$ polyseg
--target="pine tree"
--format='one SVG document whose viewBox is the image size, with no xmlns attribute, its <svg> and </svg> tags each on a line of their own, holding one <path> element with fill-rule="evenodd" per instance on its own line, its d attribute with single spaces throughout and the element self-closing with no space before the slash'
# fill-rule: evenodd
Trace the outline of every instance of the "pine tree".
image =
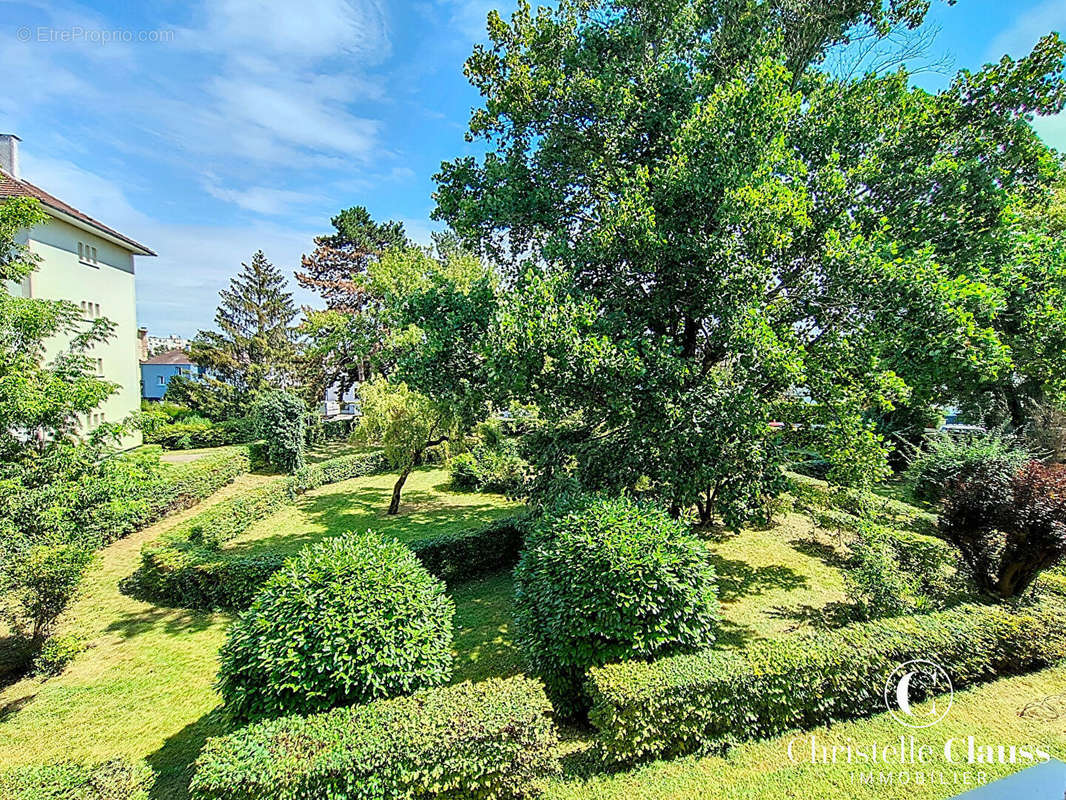
<svg viewBox="0 0 1066 800">
<path fill-rule="evenodd" d="M 296 356 L 295 332 L 292 324 L 297 312 L 284 275 L 268 261 L 261 249 L 255 253 L 250 264 L 242 264 L 242 271 L 231 280 L 229 288 L 220 292 L 220 303 L 215 316 L 217 330 L 201 331 L 190 344 L 190 355 L 193 361 L 217 379 L 230 384 L 238 390 L 246 401 L 258 395 L 265 387 L 290 385 Z"/>
</svg>

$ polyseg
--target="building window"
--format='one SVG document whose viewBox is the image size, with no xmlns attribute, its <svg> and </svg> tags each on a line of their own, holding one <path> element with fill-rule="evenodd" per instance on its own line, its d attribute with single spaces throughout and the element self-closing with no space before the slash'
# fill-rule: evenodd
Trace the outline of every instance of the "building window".
<svg viewBox="0 0 1066 800">
<path fill-rule="evenodd" d="M 165 376 L 161 375 L 157 377 L 158 385 L 162 386 L 166 385 L 166 380 Z"/>
<path fill-rule="evenodd" d="M 104 377 L 104 371 L 103 362 L 102 358 L 97 358 L 96 361 L 97 373 L 96 373 L 98 377 Z"/>
<path fill-rule="evenodd" d="M 87 264 L 94 265 L 94 266 L 98 264 L 97 257 L 97 248 L 88 244 L 79 241 L 78 246 L 78 252 L 79 260 Z"/>
</svg>

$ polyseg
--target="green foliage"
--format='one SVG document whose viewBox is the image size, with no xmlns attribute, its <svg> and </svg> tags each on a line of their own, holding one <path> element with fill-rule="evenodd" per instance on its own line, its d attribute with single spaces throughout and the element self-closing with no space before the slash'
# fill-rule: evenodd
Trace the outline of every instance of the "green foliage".
<svg viewBox="0 0 1066 800">
<path fill-rule="evenodd" d="M 182 523 L 159 540 L 142 547 L 142 564 L 124 585 L 123 590 L 137 597 L 157 603 L 197 609 L 246 609 L 267 579 L 283 566 L 282 556 L 234 554 L 219 550 L 221 545 L 244 532 L 255 522 L 266 517 L 301 494 L 322 485 L 382 471 L 387 466 L 379 452 L 338 457 L 301 468 L 291 477 L 279 479 L 219 503 Z"/>
<path fill-rule="evenodd" d="M 121 759 L 114 759 L 103 763 L 92 765 L 69 762 L 19 768 L 0 774 L 0 795 L 7 800 L 148 800 L 153 781 L 153 771 L 142 762 L 132 762 Z"/>
<path fill-rule="evenodd" d="M 518 561 L 524 542 L 528 521 L 525 517 L 510 517 L 497 520 L 479 528 L 427 537 L 409 542 L 407 546 L 411 549 L 429 573 L 452 585 L 514 566 Z"/>
<path fill-rule="evenodd" d="M 12 628 L 34 642 L 41 642 L 49 633 L 53 624 L 75 593 L 80 580 L 92 561 L 92 552 L 74 544 L 33 545 L 17 556 L 7 568 L 5 577 L 13 584 L 3 587 L 12 594 L 6 598 L 5 615 Z"/>
<path fill-rule="evenodd" d="M 239 720 L 297 712 L 306 713 L 388 697 L 444 683 L 450 675 L 453 605 L 441 582 L 428 574 L 408 548 L 395 540 L 384 541 L 372 532 L 335 537 L 303 550 L 267 581 L 250 608 L 234 624 L 220 653 L 219 686 L 227 712 Z"/>
<path fill-rule="evenodd" d="M 460 454 L 451 459 L 450 467 L 452 483 L 456 488 L 473 491 L 485 491 L 505 494 L 511 496 L 519 495 L 524 485 L 524 471 L 527 465 L 518 455 L 517 448 L 512 440 L 503 439 L 499 443 L 493 444 L 478 442 L 468 452 Z"/>
<path fill-rule="evenodd" d="M 398 512 L 402 488 L 412 469 L 418 464 L 426 450 L 442 443 L 457 433 L 457 421 L 453 409 L 412 390 L 404 383 L 390 383 L 381 377 L 362 384 L 359 391 L 362 415 L 356 434 L 363 441 L 380 444 L 389 463 L 399 474 L 387 513 L 394 514 Z"/>
<path fill-rule="evenodd" d="M 272 265 L 261 250 L 254 254 L 250 264 L 242 264 L 242 271 L 231 280 L 229 288 L 219 292 L 220 303 L 215 316 L 216 330 L 199 332 L 189 345 L 189 355 L 193 362 L 219 382 L 230 385 L 240 400 L 247 403 L 271 386 L 283 385 L 288 375 L 292 374 L 295 351 L 293 322 L 297 313 L 283 273 Z M 183 393 L 171 395 L 168 388 L 168 399 L 188 402 L 194 398 Z M 199 404 L 190 401 L 192 408 L 198 408 Z"/>
<path fill-rule="evenodd" d="M 150 430 L 144 429 L 144 440 L 146 444 L 159 444 L 168 450 L 177 450 L 218 447 L 251 442 L 257 434 L 255 422 L 250 418 L 233 419 L 217 423 L 206 420 L 198 421 L 191 416 L 179 422 L 151 426 Z M 141 419 L 145 419 L 143 412 Z"/>
<path fill-rule="evenodd" d="M 765 497 L 780 491 L 781 451 L 767 424 L 804 420 L 805 444 L 825 455 L 833 481 L 866 489 L 884 472 L 890 447 L 874 421 L 892 411 L 946 404 L 959 389 L 1005 378 L 1019 340 L 1003 332 L 1017 317 L 1003 314 L 1005 285 L 992 279 L 1008 259 L 1008 211 L 1017 196 L 1039 197 L 1057 174 L 1055 156 L 1032 131 L 1030 114 L 1058 114 L 1064 103 L 1063 42 L 1050 33 L 1027 56 L 960 73 L 936 95 L 914 87 L 905 70 L 840 77 L 820 68 L 825 53 L 863 25 L 921 24 L 928 3 L 853 3 L 828 18 L 814 5 L 757 2 L 642 4 L 599 0 L 536 9 L 523 3 L 511 17 L 490 16 L 488 44 L 475 47 L 465 71 L 484 102 L 471 116 L 469 136 L 485 150 L 444 164 L 438 176 L 437 213 L 471 247 L 500 263 L 506 296 L 500 299 L 486 368 L 503 404 L 512 398 L 536 405 L 545 430 L 529 444 L 538 493 L 563 476 L 586 488 L 625 490 L 645 479 L 671 508 L 702 504 L 701 516 L 723 518 L 731 527 L 765 515 Z M 1040 291 L 1040 313 L 1055 316 L 1055 293 Z M 804 387 L 813 403 L 792 401 L 796 387 Z"/>
<path fill-rule="evenodd" d="M 926 573 L 905 569 L 898 554 L 902 542 L 891 534 L 879 530 L 873 525 L 864 525 L 851 546 L 851 558 L 844 576 L 849 598 L 856 608 L 858 615 L 865 619 L 931 611 L 938 605 L 935 599 L 925 592 L 922 579 Z"/>
<path fill-rule="evenodd" d="M 917 453 L 906 471 L 906 478 L 915 497 L 920 500 L 936 503 L 942 502 L 950 492 L 954 483 L 967 481 L 979 474 L 985 474 L 991 471 L 1006 478 L 1011 476 L 1029 460 L 1030 454 L 1012 438 L 994 434 L 969 437 L 942 436 L 931 440 L 925 448 Z"/>
<path fill-rule="evenodd" d="M 264 393 L 256 402 L 253 411 L 259 438 L 266 440 L 269 463 L 280 471 L 290 473 L 297 471 L 304 466 L 305 430 L 307 409 L 303 401 L 286 391 L 275 390 Z"/>
<path fill-rule="evenodd" d="M 1031 461 L 1014 474 L 1005 476 L 997 464 L 992 464 L 953 485 L 940 517 L 940 526 L 943 536 L 958 547 L 963 559 L 980 589 L 992 597 L 1002 600 L 1024 593 L 1041 572 L 1061 562 L 1066 555 L 1066 467 L 1059 465 L 1047 466 Z"/>
<path fill-rule="evenodd" d="M 624 763 L 713 751 L 736 741 L 768 737 L 794 729 L 807 730 L 839 720 L 883 712 L 885 676 L 900 663 L 917 658 L 932 659 L 947 670 L 956 689 L 1006 674 L 1025 672 L 1056 662 L 1066 654 L 1066 620 L 1060 607 L 1014 612 L 1004 607 L 969 605 L 942 612 L 856 624 L 832 631 L 803 634 L 756 642 L 741 652 L 712 651 L 671 657 L 650 663 L 632 662 L 592 669 L 588 685 L 594 702 L 590 717 L 599 732 L 599 745 L 608 761 Z"/>
<path fill-rule="evenodd" d="M 351 800 L 400 800 L 404 798 L 470 798 L 474 800 L 505 800 L 533 795 L 534 784 L 559 772 L 556 734 L 547 716 L 551 708 L 537 683 L 523 678 L 497 679 L 423 691 L 409 697 L 386 700 L 307 717 L 293 716 L 254 724 L 228 736 L 209 740 L 198 760 L 190 789 L 193 800 L 295 800 L 306 797 L 342 797 Z"/>
<path fill-rule="evenodd" d="M 689 534 L 685 525 L 657 508 L 622 498 L 581 498 L 535 522 L 515 572 L 515 618 L 518 640 L 530 672 L 543 680 L 557 710 L 565 716 L 580 715 L 587 704 L 582 688 L 588 668 L 619 660 L 642 659 L 709 646 L 714 640 L 718 617 L 715 575 L 705 546 Z"/>
<path fill-rule="evenodd" d="M 63 634 L 49 637 L 42 645 L 33 662 L 33 672 L 38 675 L 51 677 L 60 674 L 70 662 L 86 649 L 85 639 L 81 635 L 75 634 Z"/>
</svg>

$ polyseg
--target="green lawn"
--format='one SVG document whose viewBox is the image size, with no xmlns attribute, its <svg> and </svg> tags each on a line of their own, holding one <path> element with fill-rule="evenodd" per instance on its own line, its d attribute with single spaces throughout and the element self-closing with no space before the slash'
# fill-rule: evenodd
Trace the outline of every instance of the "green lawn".
<svg viewBox="0 0 1066 800">
<path fill-rule="evenodd" d="M 90 646 L 61 676 L 48 680 L 27 678 L 0 693 L 0 767 L 65 759 L 103 760 L 115 756 L 145 758 L 158 774 L 154 798 L 184 799 L 190 766 L 206 738 L 226 730 L 215 688 L 216 654 L 232 616 L 161 608 L 121 595 L 118 583 L 137 568 L 141 546 L 201 509 L 272 477 L 246 474 L 199 506 L 173 516 L 105 549 L 62 625 L 62 632 L 81 632 Z M 844 600 L 840 547 L 832 535 L 814 528 L 806 516 L 789 513 L 773 527 L 736 533 L 702 532 L 718 573 L 723 626 L 719 646 L 741 647 L 758 638 L 786 635 L 805 626 L 825 624 Z M 564 748 L 567 777 L 550 785 L 551 800 L 578 798 L 636 798 L 891 797 L 944 798 L 968 788 L 951 786 L 908 791 L 852 785 L 846 769 L 791 765 L 784 753 L 785 739 L 741 745 L 725 758 L 686 759 L 616 774 L 587 776 L 591 762 L 586 731 L 567 730 Z M 450 491 L 444 470 L 425 468 L 410 476 L 399 516 L 384 515 L 394 476 L 369 476 L 319 488 L 255 526 L 228 546 L 252 551 L 292 551 L 308 543 L 344 531 L 370 529 L 406 540 L 449 529 L 465 528 L 516 511 L 517 505 L 498 496 Z M 504 571 L 454 588 L 456 661 L 453 682 L 511 675 L 522 670 L 511 616 L 512 576 Z M 1065 736 L 1062 725 L 1017 717 L 1024 703 L 1066 691 L 1066 667 L 1037 675 L 1006 680 L 959 695 L 950 718 L 935 729 L 936 735 L 1008 736 L 1032 742 L 1049 735 L 1060 753 Z M 817 734 L 828 742 L 898 737 L 900 730 L 889 717 L 838 725 Z"/>
<path fill-rule="evenodd" d="M 386 513 L 396 476 L 388 474 L 367 476 L 321 487 L 302 496 L 296 503 L 253 525 L 246 533 L 226 544 L 227 550 L 252 554 L 262 552 L 291 553 L 310 543 L 349 531 L 372 530 L 382 535 L 408 541 L 438 533 L 467 529 L 518 511 L 522 506 L 499 495 L 451 491 L 448 472 L 442 469 L 425 468 L 412 472 L 405 485 L 399 514 L 389 517 Z"/>
</svg>

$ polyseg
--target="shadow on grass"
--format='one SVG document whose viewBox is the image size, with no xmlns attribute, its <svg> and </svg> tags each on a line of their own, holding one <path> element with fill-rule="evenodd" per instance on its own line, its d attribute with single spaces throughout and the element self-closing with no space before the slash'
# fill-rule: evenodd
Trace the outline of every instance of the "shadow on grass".
<svg viewBox="0 0 1066 800">
<path fill-rule="evenodd" d="M 147 757 L 147 762 L 156 774 L 156 779 L 149 797 L 153 800 L 187 800 L 189 783 L 193 773 L 193 765 L 208 738 L 226 733 L 230 726 L 221 709 L 215 709 L 166 739 L 162 747 Z"/>
<path fill-rule="evenodd" d="M 817 608 L 809 604 L 800 604 L 793 606 L 778 606 L 770 609 L 766 612 L 769 617 L 794 621 L 795 625 L 789 628 L 789 632 L 800 630 L 806 628 L 820 630 L 829 630 L 838 628 L 856 621 L 859 617 L 858 610 L 854 604 L 844 602 L 834 601 Z"/>
<path fill-rule="evenodd" d="M 805 587 L 809 584 L 807 577 L 789 567 L 781 565 L 771 565 L 755 567 L 744 561 L 728 559 L 716 553 L 711 553 L 710 558 L 717 574 L 719 598 L 722 602 L 734 602 L 743 596 L 778 589 L 787 591 Z"/>
<path fill-rule="evenodd" d="M 169 635 L 194 633 L 208 629 L 216 622 L 212 614 L 184 609 L 154 606 L 141 612 L 122 615 L 109 624 L 105 631 L 112 633 L 118 633 L 122 638 L 127 639 L 142 635 L 154 630 L 162 630 Z"/>
<path fill-rule="evenodd" d="M 514 624 L 512 618 L 513 578 L 508 570 L 457 586 L 450 592 L 456 604 L 454 645 L 456 653 L 452 682 L 457 683 L 468 680 L 483 680 L 493 677 L 509 677 L 521 672 L 521 657 L 514 640 Z"/>
<path fill-rule="evenodd" d="M 235 555 L 252 555 L 264 553 L 292 553 L 309 544 L 350 531 L 372 530 L 381 535 L 407 541 L 478 526 L 499 517 L 515 513 L 515 508 L 501 506 L 489 496 L 478 502 L 455 503 L 451 501 L 440 485 L 432 489 L 412 488 L 404 490 L 399 513 L 392 516 L 386 514 L 392 492 L 391 483 L 393 476 L 388 476 L 389 486 L 347 486 L 339 484 L 327 491 L 303 496 L 294 504 L 304 523 L 299 531 L 283 530 L 274 535 L 228 544 L 224 550 Z"/>
<path fill-rule="evenodd" d="M 824 542 L 809 538 L 797 538 L 788 543 L 798 552 L 818 559 L 828 566 L 838 569 L 846 569 L 849 565 L 849 559 L 837 548 Z"/>
</svg>

